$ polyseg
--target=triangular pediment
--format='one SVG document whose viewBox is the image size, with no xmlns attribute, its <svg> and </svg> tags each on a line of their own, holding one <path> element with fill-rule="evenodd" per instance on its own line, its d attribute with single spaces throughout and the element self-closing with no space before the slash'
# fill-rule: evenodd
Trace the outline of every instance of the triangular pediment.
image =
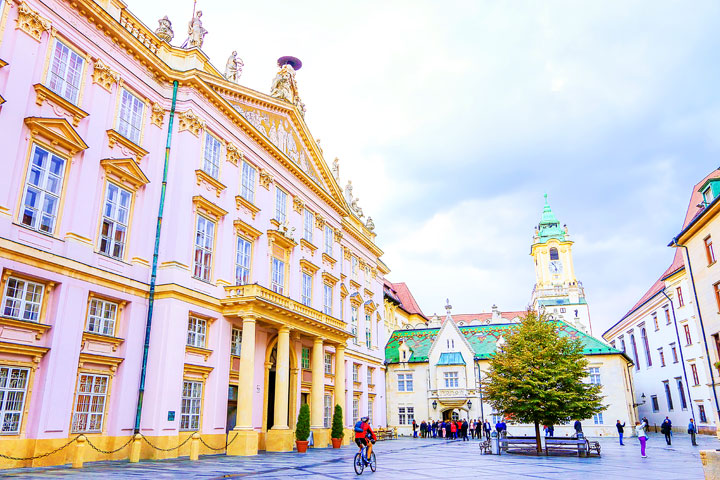
<svg viewBox="0 0 720 480">
<path fill-rule="evenodd" d="M 106 171 L 108 175 L 114 177 L 127 185 L 131 186 L 135 190 L 150 182 L 149 180 L 136 162 L 130 158 L 118 158 L 116 159 L 107 159 L 101 160 L 100 164 Z"/>
<path fill-rule="evenodd" d="M 53 145 L 66 150 L 72 155 L 88 148 L 88 146 L 68 121 L 62 118 L 54 118 L 26 117 L 25 122 L 34 137 L 40 137 Z"/>
</svg>

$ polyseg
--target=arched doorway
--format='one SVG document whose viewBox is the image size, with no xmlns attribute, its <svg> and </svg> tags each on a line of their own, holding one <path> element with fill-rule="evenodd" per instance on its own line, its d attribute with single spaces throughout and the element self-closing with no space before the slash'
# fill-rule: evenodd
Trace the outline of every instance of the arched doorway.
<svg viewBox="0 0 720 480">
<path fill-rule="evenodd" d="M 450 408 L 442 411 L 442 417 L 443 421 L 450 421 L 448 420 L 459 421 L 463 416 L 464 412 L 457 408 Z"/>
<path fill-rule="evenodd" d="M 275 387 L 277 355 L 277 335 L 269 342 L 266 352 L 265 366 L 263 414 L 262 425 L 262 432 L 266 432 L 272 428 L 274 424 Z M 294 430 L 295 424 L 297 420 L 297 388 L 298 372 L 297 359 L 292 340 L 289 347 L 290 383 L 288 390 L 288 424 L 289 428 Z"/>
</svg>

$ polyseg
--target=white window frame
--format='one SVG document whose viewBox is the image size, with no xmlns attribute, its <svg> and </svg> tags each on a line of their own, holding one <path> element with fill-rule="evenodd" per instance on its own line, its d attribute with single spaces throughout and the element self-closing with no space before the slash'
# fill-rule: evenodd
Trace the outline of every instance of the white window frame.
<svg viewBox="0 0 720 480">
<path fill-rule="evenodd" d="M 353 419 L 354 421 L 359 419 L 360 417 L 360 399 L 357 397 L 353 397 Z"/>
<path fill-rule="evenodd" d="M 449 372 L 444 372 L 445 388 L 459 388 L 459 373 L 456 371 Z"/>
<path fill-rule="evenodd" d="M 207 332 L 207 320 L 205 319 L 190 315 L 188 318 L 187 339 L 186 345 L 188 346 L 200 348 L 205 348 Z"/>
<path fill-rule="evenodd" d="M 42 307 L 45 285 L 35 282 L 29 281 L 25 279 L 11 276 L 7 280 L 3 294 L 2 309 L 2 316 L 30 322 L 39 322 Z"/>
<path fill-rule="evenodd" d="M 301 352 L 301 368 L 304 369 L 310 369 L 310 348 L 308 347 L 302 347 Z"/>
<path fill-rule="evenodd" d="M 92 333 L 110 336 L 114 336 L 117 319 L 117 314 L 119 310 L 119 304 L 95 297 L 89 301 L 86 325 L 86 331 Z"/>
<path fill-rule="evenodd" d="M 236 285 L 245 285 L 250 283 L 250 273 L 252 253 L 252 243 L 246 239 L 237 235 L 236 250 L 235 279 Z"/>
<path fill-rule="evenodd" d="M 330 428 L 331 426 L 332 416 L 333 412 L 332 411 L 332 398 L 331 394 L 325 394 L 324 397 L 324 428 Z"/>
<path fill-rule="evenodd" d="M 121 88 L 120 97 L 119 101 L 120 105 L 117 123 L 117 131 L 124 137 L 136 144 L 140 145 L 142 134 L 145 104 L 140 98 L 125 88 Z M 126 102 L 130 102 L 129 106 Z"/>
<path fill-rule="evenodd" d="M 324 229 L 325 234 L 324 235 L 324 253 L 332 257 L 333 255 L 333 248 L 334 232 L 332 228 L 327 224 Z"/>
<path fill-rule="evenodd" d="M 590 383 L 596 385 L 601 385 L 600 367 L 589 367 L 589 372 L 588 372 Z"/>
<path fill-rule="evenodd" d="M 72 48 L 56 38 L 54 43 L 46 80 L 48 88 L 69 102 L 75 105 L 79 104 L 80 89 L 82 85 L 82 78 L 84 70 L 85 59 Z M 71 62 L 76 63 L 71 68 Z"/>
<path fill-rule="evenodd" d="M 372 320 L 371 315 L 367 314 L 366 313 L 365 322 L 365 333 L 366 346 L 368 349 L 372 348 L 373 343 L 372 340 Z"/>
<path fill-rule="evenodd" d="M 353 382 L 359 383 L 359 377 L 360 365 L 354 363 L 353 365 L 352 372 Z"/>
<path fill-rule="evenodd" d="M 107 182 L 105 199 L 103 207 L 99 247 L 100 253 L 115 258 L 120 259 L 124 258 L 129 222 L 130 210 L 132 202 L 132 192 L 119 186 L 112 182 Z"/>
<path fill-rule="evenodd" d="M 413 385 L 413 373 L 398 373 L 398 392 L 414 392 Z"/>
<path fill-rule="evenodd" d="M 593 423 L 596 425 L 600 425 L 604 424 L 603 420 L 603 416 L 602 412 L 598 412 L 593 415 Z"/>
<path fill-rule="evenodd" d="M 401 425 L 411 425 L 414 419 L 414 407 L 404 406 L 406 407 L 398 407 L 399 423 Z"/>
<path fill-rule="evenodd" d="M 313 280 L 312 275 L 305 272 L 301 272 L 301 303 L 306 306 L 312 307 L 312 286 Z"/>
<path fill-rule="evenodd" d="M 307 241 L 313 244 L 313 232 L 314 228 L 315 216 L 313 212 L 308 209 L 304 209 L 303 216 L 303 238 Z"/>
<path fill-rule="evenodd" d="M 351 310 L 351 332 L 354 338 L 354 343 L 358 345 L 358 308 L 352 305 Z"/>
<path fill-rule="evenodd" d="M 1 427 L 0 434 L 19 434 L 22 426 L 24 409 L 30 375 L 30 369 L 28 368 L 5 365 L 0 365 L 0 417 Z"/>
<path fill-rule="evenodd" d="M 368 422 L 368 423 L 372 423 L 373 413 L 373 397 L 368 396 L 367 412 Z"/>
<path fill-rule="evenodd" d="M 206 130 L 205 135 L 205 141 L 203 155 L 203 163 L 202 170 L 215 179 L 219 179 L 220 163 L 222 144 L 220 140 Z"/>
<path fill-rule="evenodd" d="M 323 312 L 327 315 L 332 316 L 333 310 L 333 287 L 327 284 L 323 284 Z"/>
<path fill-rule="evenodd" d="M 109 375 L 104 375 L 85 373 L 79 373 L 75 399 L 73 410 L 72 426 L 71 433 L 97 433 L 102 432 L 110 380 Z"/>
<path fill-rule="evenodd" d="M 252 204 L 255 200 L 255 189 L 256 169 L 246 161 L 243 161 L 242 166 L 242 174 L 241 191 L 240 195 Z"/>
<path fill-rule="evenodd" d="M 324 357 L 324 373 L 328 375 L 332 375 L 333 371 L 332 366 L 332 354 L 327 352 L 325 352 Z"/>
<path fill-rule="evenodd" d="M 369 385 L 373 385 L 373 377 L 374 369 L 369 367 L 367 369 L 367 384 Z"/>
<path fill-rule="evenodd" d="M 179 431 L 197 431 L 200 427 L 200 419 L 202 408 L 202 400 L 203 382 L 188 380 L 183 380 L 183 388 L 181 400 L 180 425 Z"/>
<path fill-rule="evenodd" d="M 275 218 L 281 225 L 285 223 L 287 218 L 287 198 L 288 194 L 282 189 L 276 186 L 275 211 Z"/>
<path fill-rule="evenodd" d="M 271 290 L 282 295 L 284 294 L 285 274 L 285 262 L 277 257 L 272 257 L 271 262 Z"/>
<path fill-rule="evenodd" d="M 242 340 L 242 330 L 237 328 L 232 328 L 231 335 L 231 355 L 238 356 L 238 358 L 241 354 Z"/>
<path fill-rule="evenodd" d="M 67 159 L 54 153 L 54 152 L 34 143 L 32 149 L 24 185 L 22 204 L 18 221 L 23 225 L 39 232 L 52 235 L 55 229 L 64 187 L 64 176 L 67 164 Z M 35 198 L 35 202 L 31 203 L 31 198 Z M 48 208 L 47 202 L 51 202 Z M 26 219 L 28 212 L 30 216 Z"/>
<path fill-rule="evenodd" d="M 196 223 L 194 249 L 194 264 L 193 277 L 203 281 L 210 282 L 212 271 L 213 259 L 214 237 L 216 226 L 215 222 L 199 214 L 197 216 Z"/>
</svg>

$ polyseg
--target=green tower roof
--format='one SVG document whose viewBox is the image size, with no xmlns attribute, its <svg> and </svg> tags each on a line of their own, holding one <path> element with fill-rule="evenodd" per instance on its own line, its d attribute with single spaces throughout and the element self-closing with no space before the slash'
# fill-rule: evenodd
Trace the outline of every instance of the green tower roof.
<svg viewBox="0 0 720 480">
<path fill-rule="evenodd" d="M 565 241 L 565 233 L 564 228 L 560 226 L 559 222 L 552 211 L 548 203 L 547 194 L 544 194 L 545 202 L 542 215 L 541 220 L 538 226 L 537 243 L 543 243 L 552 238 L 557 239 L 561 241 Z"/>
</svg>

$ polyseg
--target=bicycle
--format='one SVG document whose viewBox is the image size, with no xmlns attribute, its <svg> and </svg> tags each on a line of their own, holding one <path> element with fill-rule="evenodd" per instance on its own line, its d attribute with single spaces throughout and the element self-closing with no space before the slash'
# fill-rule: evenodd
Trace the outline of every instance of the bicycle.
<svg viewBox="0 0 720 480">
<path fill-rule="evenodd" d="M 374 472 L 376 471 L 376 460 L 375 451 L 372 452 L 369 461 L 366 457 L 367 453 L 367 446 L 363 446 L 363 448 L 355 455 L 354 460 L 354 466 L 355 472 L 358 476 L 363 473 L 365 466 L 370 466 L 371 471 Z"/>
</svg>

